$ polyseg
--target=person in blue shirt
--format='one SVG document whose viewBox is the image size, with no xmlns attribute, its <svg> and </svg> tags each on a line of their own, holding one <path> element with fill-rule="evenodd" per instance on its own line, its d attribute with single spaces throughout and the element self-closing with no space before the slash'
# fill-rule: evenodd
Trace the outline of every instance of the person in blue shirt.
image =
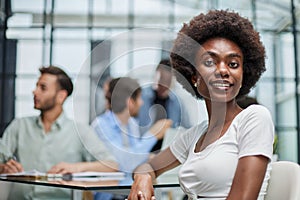
<svg viewBox="0 0 300 200">
<path fill-rule="evenodd" d="M 180 126 L 186 128 L 190 128 L 191 125 L 188 114 L 183 119 L 184 107 L 180 102 L 179 97 L 169 88 L 171 88 L 173 76 L 169 59 L 162 59 L 156 68 L 155 73 L 154 84 L 147 86 L 142 89 L 142 98 L 144 103 L 141 107 L 138 117 L 140 128 L 141 133 L 143 133 L 149 129 L 155 122 L 161 119 L 171 119 L 173 123 L 172 124 L 172 129 Z M 162 137 L 155 145 L 151 150 L 153 152 L 158 152 L 161 148 L 163 139 Z"/>
<path fill-rule="evenodd" d="M 127 77 L 118 78 L 112 79 L 109 84 L 109 89 L 106 95 L 106 98 L 109 103 L 109 110 L 95 119 L 91 124 L 100 139 L 105 143 L 107 147 L 113 154 L 119 164 L 120 171 L 126 172 L 129 178 L 122 182 L 124 184 L 132 184 L 131 172 L 140 164 L 148 160 L 149 159 L 150 151 L 157 141 L 163 137 L 166 131 L 171 126 L 172 120 L 164 119 L 158 121 L 141 137 L 139 130 L 139 126 L 135 118 L 138 114 L 140 108 L 143 103 L 141 96 L 141 89 L 139 83 L 134 79 Z"/>
</svg>

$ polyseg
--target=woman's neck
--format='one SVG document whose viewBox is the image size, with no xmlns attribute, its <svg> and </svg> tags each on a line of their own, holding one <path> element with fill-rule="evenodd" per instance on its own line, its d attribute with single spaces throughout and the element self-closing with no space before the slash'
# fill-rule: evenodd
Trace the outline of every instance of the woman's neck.
<svg viewBox="0 0 300 200">
<path fill-rule="evenodd" d="M 240 113 L 242 110 L 238 105 L 235 100 L 233 100 L 229 102 L 216 102 L 206 101 L 206 105 L 209 119 L 209 127 L 213 127 L 220 126 L 224 125 L 228 123 L 231 123 L 232 121 L 238 113 Z"/>
</svg>

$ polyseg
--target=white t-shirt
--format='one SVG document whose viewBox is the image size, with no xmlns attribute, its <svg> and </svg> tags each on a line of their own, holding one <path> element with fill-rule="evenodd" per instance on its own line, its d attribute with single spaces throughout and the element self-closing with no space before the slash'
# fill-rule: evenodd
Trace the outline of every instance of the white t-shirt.
<svg viewBox="0 0 300 200">
<path fill-rule="evenodd" d="M 215 199 L 221 200 L 225 199 L 229 193 L 236 169 L 239 158 L 252 155 L 262 155 L 267 157 L 271 160 L 273 149 L 274 127 L 270 113 L 266 108 L 260 105 L 251 105 L 237 115 L 224 135 L 200 152 L 194 153 L 195 146 L 202 134 L 206 132 L 208 122 L 204 122 L 188 130 L 179 137 L 171 144 L 170 148 L 175 157 L 183 164 L 179 172 L 179 181 L 182 189 L 192 199 Z M 262 199 L 266 192 L 267 185 L 270 174 L 270 167 L 268 167 L 266 174 L 260 193 L 259 199 Z"/>
</svg>

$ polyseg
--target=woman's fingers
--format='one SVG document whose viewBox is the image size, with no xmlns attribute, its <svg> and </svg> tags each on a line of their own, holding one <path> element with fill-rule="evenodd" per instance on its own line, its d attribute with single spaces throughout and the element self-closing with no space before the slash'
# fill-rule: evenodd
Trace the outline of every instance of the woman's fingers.
<svg viewBox="0 0 300 200">
<path fill-rule="evenodd" d="M 124 200 L 156 200 L 155 196 L 147 196 L 146 193 L 141 192 L 143 191 L 138 191 L 138 193 L 134 194 L 130 194 L 127 199 Z"/>
<path fill-rule="evenodd" d="M 146 199 L 143 193 L 141 192 L 143 191 L 139 191 L 138 194 L 138 200 L 146 200 Z"/>
</svg>

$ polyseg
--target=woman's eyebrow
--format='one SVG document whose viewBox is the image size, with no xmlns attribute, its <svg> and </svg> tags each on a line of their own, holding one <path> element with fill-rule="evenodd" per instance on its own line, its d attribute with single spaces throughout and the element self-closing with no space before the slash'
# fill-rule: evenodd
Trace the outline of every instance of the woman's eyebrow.
<svg viewBox="0 0 300 200">
<path fill-rule="evenodd" d="M 233 58 L 235 57 L 242 58 L 242 55 L 241 55 L 237 53 L 232 53 L 228 55 L 228 57 Z"/>
<path fill-rule="evenodd" d="M 210 51 L 206 51 L 200 55 L 199 56 L 200 60 L 201 59 L 206 56 L 215 57 L 217 57 L 217 53 Z M 231 53 L 229 54 L 225 57 L 234 58 L 242 58 L 243 56 L 241 54 L 237 53 Z"/>
<path fill-rule="evenodd" d="M 214 57 L 218 54 L 215 53 L 210 51 L 205 51 L 204 53 L 199 56 L 201 58 L 205 56 L 209 56 Z"/>
</svg>

